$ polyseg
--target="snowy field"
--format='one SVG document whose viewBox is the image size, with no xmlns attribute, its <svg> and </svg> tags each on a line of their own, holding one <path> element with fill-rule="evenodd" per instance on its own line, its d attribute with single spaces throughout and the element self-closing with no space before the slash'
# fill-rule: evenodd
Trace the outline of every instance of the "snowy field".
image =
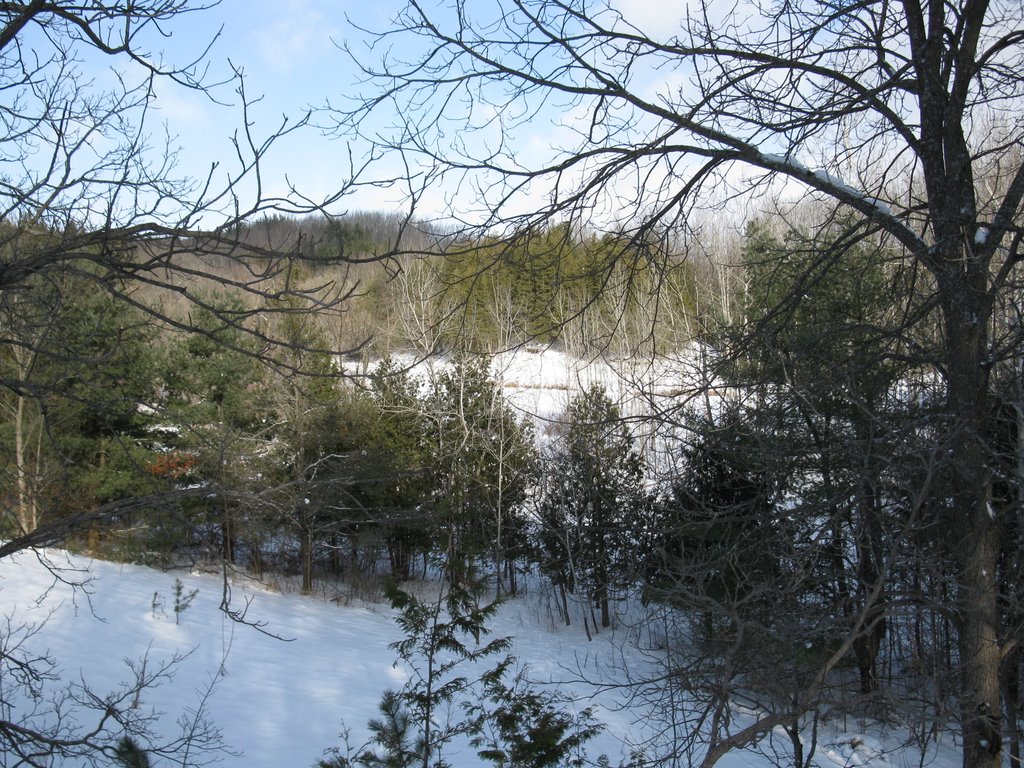
<svg viewBox="0 0 1024 768">
<path fill-rule="evenodd" d="M 144 693 L 137 705 L 160 713 L 160 728 L 173 734 L 178 717 L 196 708 L 200 696 L 215 682 L 206 705 L 232 754 L 220 754 L 220 765 L 250 768 L 304 768 L 313 765 L 327 747 L 338 745 L 342 723 L 349 728 L 353 747 L 365 741 L 367 719 L 376 715 L 381 691 L 402 686 L 404 675 L 388 645 L 400 636 L 388 606 L 380 604 L 346 604 L 319 597 L 284 594 L 251 584 L 234 586 L 234 606 L 250 598 L 249 616 L 286 641 L 232 622 L 219 611 L 222 583 L 217 575 L 194 575 L 85 560 L 62 552 L 47 552 L 49 562 L 66 570 L 59 581 L 27 551 L 0 563 L 0 594 L 8 617 L 7 636 L 17 638 L 24 623 L 42 624 L 38 633 L 25 641 L 24 650 L 47 651 L 59 661 L 62 682 L 84 681 L 101 695 L 131 676 L 125 661 L 147 657 L 151 667 L 178 654 L 190 654 L 175 667 L 174 679 Z M 570 681 L 582 667 L 595 682 L 618 680 L 624 665 L 635 676 L 651 670 L 652 654 L 640 652 L 624 630 L 604 632 L 589 642 L 581 626 L 558 627 L 547 592 L 535 586 L 533 593 L 505 604 L 492 628 L 495 635 L 514 637 L 513 653 L 529 668 L 531 678 L 557 687 L 579 699 L 579 708 L 597 705 L 596 717 L 607 729 L 587 747 L 591 759 L 606 753 L 614 765 L 630 752 L 630 745 L 644 738 L 649 714 L 628 702 L 625 690 L 597 692 L 590 686 Z M 961 762 L 951 735 L 927 754 L 903 746 L 906 735 L 851 721 L 821 725 L 813 765 L 825 768 L 855 765 L 952 768 Z M 772 733 L 757 750 L 727 756 L 718 764 L 729 767 L 785 764 L 787 736 Z M 172 607 L 175 580 L 180 578 L 187 592 L 198 591 L 192 604 L 176 618 Z M 454 768 L 483 765 L 470 749 L 448 755 Z M 85 588 L 73 589 L 67 582 L 87 580 Z M 737 712 L 736 727 L 744 725 L 744 714 Z"/>
<path fill-rule="evenodd" d="M 631 359 L 613 359 L 599 356 L 588 359 L 575 358 L 553 347 L 522 347 L 490 356 L 490 372 L 511 405 L 521 413 L 537 420 L 542 431 L 544 424 L 559 421 L 573 396 L 596 384 L 604 387 L 613 401 L 619 403 L 626 415 L 640 415 L 646 413 L 652 401 L 659 403 L 670 398 L 682 388 L 694 386 L 699 368 L 695 356 L 673 361 L 667 358 L 650 359 L 641 356 Z M 393 358 L 400 367 L 406 367 L 412 374 L 425 382 L 449 364 L 446 358 L 438 357 L 419 362 L 413 355 L 399 355 Z"/>
</svg>

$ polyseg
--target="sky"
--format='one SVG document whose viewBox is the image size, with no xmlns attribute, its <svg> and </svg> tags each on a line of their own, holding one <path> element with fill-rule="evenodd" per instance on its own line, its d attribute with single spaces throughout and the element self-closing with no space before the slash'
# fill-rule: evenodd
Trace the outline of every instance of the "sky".
<svg viewBox="0 0 1024 768">
<path fill-rule="evenodd" d="M 261 142 L 284 126 L 293 126 L 307 111 L 352 90 L 357 79 L 355 68 L 338 46 L 358 33 L 346 18 L 352 14 L 362 23 L 383 24 L 387 18 L 388 2 L 359 3 L 343 0 L 224 0 L 216 7 L 182 18 L 172 26 L 172 36 L 165 41 L 167 56 L 186 62 L 211 40 L 215 41 L 206 58 L 210 66 L 208 80 L 215 83 L 230 78 L 233 69 L 244 72 L 246 95 L 254 103 L 250 117 L 254 136 Z M 182 147 L 181 164 L 192 175 L 200 175 L 216 161 L 227 171 L 237 168 L 230 139 L 243 123 L 236 80 L 213 89 L 210 95 L 224 104 L 215 103 L 209 96 L 169 85 L 160 90 L 156 103 L 159 118 L 166 121 Z M 347 153 L 344 141 L 330 139 L 312 125 L 283 139 L 269 154 L 265 182 L 269 194 L 283 194 L 290 182 L 318 201 L 335 193 L 347 176 Z M 366 201 L 357 207 L 373 206 L 375 201 Z"/>
<path fill-rule="evenodd" d="M 148 128 L 157 139 L 165 126 L 176 152 L 178 174 L 201 181 L 213 170 L 213 184 L 224 183 L 240 170 L 233 140 L 250 138 L 258 147 L 284 129 L 262 161 L 262 198 L 286 197 L 295 188 L 305 204 L 329 204 L 330 210 L 401 210 L 406 201 L 403 186 L 367 186 L 336 199 L 369 150 L 364 140 L 328 133 L 332 115 L 323 106 L 350 107 L 358 94 L 379 93 L 380 83 L 362 83 L 359 68 L 343 47 L 370 62 L 378 61 L 384 46 L 368 51 L 369 31 L 388 31 L 405 3 L 400 0 L 190 0 L 194 7 L 205 1 L 213 6 L 180 15 L 141 44 L 156 57 L 180 66 L 205 54 L 207 92 L 188 90 L 166 80 L 157 85 Z M 452 110 L 418 129 L 436 134 L 438 152 L 447 157 L 464 142 L 472 149 L 501 147 L 503 162 L 535 168 L 550 164 L 560 148 L 585 145 L 595 107 L 555 94 L 527 121 L 521 119 L 546 97 L 534 92 L 525 108 L 521 103 L 467 107 L 465 94 L 445 105 Z M 660 186 L 663 194 L 695 167 L 697 159 L 676 155 L 635 162 L 600 189 L 608 193 L 594 205 L 595 215 L 611 228 L 625 223 L 632 202 L 635 215 L 644 216 Z M 678 109 L 694 79 L 692 62 L 651 58 L 630 62 L 630 86 L 650 100 L 663 96 Z M 656 39 L 670 40 L 694 0 L 605 0 L 631 24 Z M 418 213 L 445 216 L 451 196 L 479 219 L 493 209 L 467 180 L 450 180 L 430 191 Z M 732 192 L 745 195 L 748 183 L 760 174 L 733 163 L 715 187 L 708 207 L 726 204 Z M 733 3 L 708 3 L 709 9 L 734 29 L 758 25 L 752 2 L 737 0 Z M 614 132 L 620 120 L 641 136 L 658 120 L 647 114 L 634 126 L 628 105 L 618 104 L 597 128 Z M 516 199 L 511 215 L 538 211 L 552 186 L 545 179 Z M 797 200 L 807 191 L 803 184 L 764 185 L 759 192 L 766 199 Z M 465 0 L 473 20 L 496 18 L 501 0 Z M 99 91 L 113 83 L 111 69 L 124 65 L 106 56 L 92 61 Z M 564 188 L 596 177 L 594 163 L 574 168 L 560 178 Z M 409 115 L 381 111 L 364 131 L 385 130 Z M 452 17 L 452 0 L 421 0 L 431 16 Z M 415 61 L 417 52 L 409 36 L 394 38 L 397 54 Z M 386 157 L 384 178 L 403 176 L 398 156 L 393 152 Z M 243 74 L 249 112 L 243 114 L 234 74 Z M 831 150 L 826 145 L 824 158 L 798 157 L 810 167 L 825 167 Z M 251 199 L 253 185 L 239 188 Z M 44 141 L 38 155 L 48 161 Z M 465 120 L 480 130 L 467 133 Z M 310 123 L 296 128 L 308 114 Z M 249 137 L 238 134 L 247 125 Z"/>
<path fill-rule="evenodd" d="M 218 6 L 179 18 L 169 28 L 170 36 L 152 45 L 172 61 L 190 61 L 215 37 L 207 57 L 209 82 L 228 79 L 233 68 L 244 73 L 247 97 L 254 103 L 250 116 L 253 134 L 261 141 L 285 125 L 292 126 L 310 109 L 329 103 L 339 106 L 359 91 L 360 72 L 340 46 L 347 45 L 356 52 L 366 52 L 367 37 L 359 28 L 386 30 L 402 4 L 398 0 L 224 0 Z M 178 159 L 182 170 L 194 177 L 203 177 L 215 161 L 221 172 L 238 168 L 230 138 L 243 122 L 234 83 L 213 89 L 211 95 L 223 105 L 202 94 L 167 85 L 158 90 L 155 117 L 164 122 L 182 149 Z M 350 175 L 350 157 L 358 161 L 367 148 L 359 143 L 325 135 L 318 127 L 309 126 L 280 140 L 268 156 L 263 178 L 265 194 L 282 195 L 293 184 L 314 202 L 325 201 L 337 192 Z M 618 0 L 619 8 L 640 28 L 670 29 L 681 9 L 653 0 Z M 400 190 L 363 190 L 336 203 L 331 210 L 392 209 L 402 206 Z M 534 155 L 551 149 L 559 128 L 540 119 L 522 139 L 524 151 Z M 440 192 L 431 203 L 438 210 L 445 205 Z M 323 114 L 316 114 L 314 122 L 327 122 Z"/>
<path fill-rule="evenodd" d="M 172 177 L 192 179 L 199 186 L 209 177 L 214 191 L 227 186 L 250 158 L 246 143 L 261 147 L 275 137 L 261 164 L 259 195 L 253 178 L 236 187 L 243 212 L 257 199 L 292 199 L 282 208 L 322 205 L 332 213 L 361 210 L 401 211 L 407 206 L 407 189 L 400 184 L 345 187 L 371 148 L 364 139 L 331 131 L 334 116 L 325 106 L 351 107 L 359 95 L 378 94 L 381 83 L 367 83 L 352 55 L 376 64 L 384 47 L 369 50 L 372 33 L 391 30 L 405 0 L 221 0 L 205 9 L 195 0 L 192 11 L 179 14 L 160 29 L 140 38 L 137 46 L 150 58 L 174 69 L 201 59 L 206 90 L 189 89 L 165 78 L 157 81 L 145 128 L 159 150 L 166 132 L 175 158 Z M 500 147 L 503 163 L 531 169 L 553 163 L 561 148 L 579 146 L 591 129 L 591 106 L 559 94 L 532 93 L 527 100 L 503 105 L 500 91 L 490 91 L 496 102 L 468 101 L 464 93 L 445 103 L 445 112 L 419 128 L 441 155 Z M 494 210 L 494 196 L 506 190 L 488 186 L 494 179 L 451 175 L 430 189 L 416 210 L 420 219 L 458 216 L 479 222 Z M 593 210 L 594 223 L 616 227 L 650 197 L 643 192 L 686 173 L 657 159 L 617 175 Z M 653 37 L 669 38 L 679 25 L 687 3 L 665 3 L 658 0 L 608 0 L 630 23 Z M 676 62 L 648 62 L 632 64 L 630 84 L 650 100 L 686 87 L 688 75 Z M 141 77 L 125 58 L 91 55 L 85 50 L 82 64 L 100 93 L 113 89 L 115 76 Z M 506 216 L 532 213 L 543 208 L 551 189 L 550 176 L 519 193 L 502 213 Z M 387 134 L 408 115 L 380 108 L 360 130 Z M 390 152 L 381 162 L 378 178 L 401 178 L 405 173 L 399 153 Z M 499 0 L 470 0 L 467 5 L 475 21 L 495 17 Z M 595 167 L 581 164 L 559 178 L 563 189 L 590 177 Z M 416 60 L 415 39 L 405 36 L 394 39 L 397 56 Z M 439 17 L 452 16 L 448 0 L 423 0 Z M 42 141 L 36 162 L 47 162 L 46 140 Z M 224 217 L 208 216 L 203 223 L 216 223 Z M 618 113 L 605 123 L 612 126 L 624 114 Z M 486 188 L 493 196 L 487 199 L 477 190 Z M 243 83 L 245 99 L 237 91 Z"/>
</svg>

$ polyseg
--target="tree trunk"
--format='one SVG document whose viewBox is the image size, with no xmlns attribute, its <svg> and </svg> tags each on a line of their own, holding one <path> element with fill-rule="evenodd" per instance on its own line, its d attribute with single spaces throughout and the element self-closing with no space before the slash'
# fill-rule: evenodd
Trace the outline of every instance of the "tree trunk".
<svg viewBox="0 0 1024 768">
<path fill-rule="evenodd" d="M 1003 688 L 1004 708 L 1007 725 L 1007 738 L 1009 757 L 1009 766 L 1021 766 L 1021 753 L 1020 734 L 1017 723 L 1021 714 L 1020 699 L 1020 688 L 1021 658 L 1020 647 L 1013 650 L 1004 661 L 1003 676 Z"/>
<path fill-rule="evenodd" d="M 25 445 L 26 398 L 20 394 L 17 398 L 17 408 L 15 418 L 15 460 L 17 477 L 18 509 L 17 516 L 21 535 L 30 533 L 37 528 L 37 516 L 34 498 L 29 487 L 27 460 Z"/>
<path fill-rule="evenodd" d="M 803 742 L 800 735 L 799 724 L 799 718 L 795 718 L 793 722 L 782 726 L 790 739 L 793 751 L 793 762 L 794 768 L 804 768 L 804 755 Z"/>
<path fill-rule="evenodd" d="M 566 586 L 564 580 L 559 582 L 558 586 L 561 600 L 561 605 L 564 621 L 566 626 L 571 626 L 571 620 L 568 603 Z"/>
<path fill-rule="evenodd" d="M 1017 369 L 1014 376 L 1017 388 L 1014 394 L 1014 427 L 1013 431 L 1014 463 L 1012 474 L 1012 484 L 1008 494 L 1008 508 L 1005 513 L 1010 516 L 1005 527 L 1009 531 L 1002 538 L 1010 550 L 1004 553 L 1004 563 L 1001 586 L 1007 599 L 1009 615 L 1004 618 L 1004 626 L 1019 626 L 1022 618 L 1019 596 L 1019 570 L 1023 562 L 1021 537 L 1024 533 L 1022 522 L 1022 510 L 1024 506 L 1024 399 L 1022 371 Z M 1010 766 L 1021 766 L 1021 740 L 1018 722 L 1021 715 L 1021 694 L 1020 687 L 1022 656 L 1020 644 L 1007 653 L 1003 663 L 1003 689 L 1004 709 L 1007 725 L 1007 741 Z"/>
<path fill-rule="evenodd" d="M 508 557 L 505 562 L 509 593 L 513 597 L 517 596 L 518 592 L 518 583 L 515 559 L 511 557 Z"/>
<path fill-rule="evenodd" d="M 592 599 L 594 604 L 600 610 L 600 626 L 603 628 L 609 628 L 611 623 L 610 619 L 609 598 L 607 581 L 599 581 L 592 593 Z M 597 626 L 597 621 L 595 617 L 595 626 Z"/>
<path fill-rule="evenodd" d="M 952 503 L 946 505 L 951 545 L 958 563 L 956 604 L 959 635 L 960 690 L 959 699 L 962 731 L 964 768 L 997 768 L 1001 765 L 999 612 L 997 599 L 998 527 L 990 500 L 991 476 L 983 437 L 987 434 L 988 384 L 983 359 L 987 313 L 981 302 L 969 295 L 968 280 L 962 280 L 945 298 L 947 361 L 947 412 L 951 418 L 948 447 L 952 460 L 951 485 Z"/>
<path fill-rule="evenodd" d="M 226 499 L 223 505 L 221 526 L 222 540 L 222 552 L 223 558 L 226 563 L 235 564 L 235 558 L 234 533 L 231 521 L 231 515 L 228 503 Z"/>
<path fill-rule="evenodd" d="M 866 477 L 862 479 L 859 495 L 859 529 L 857 539 L 857 578 L 864 616 L 864 626 L 853 645 L 860 675 L 861 693 L 866 695 L 878 691 L 877 658 L 887 629 L 884 587 L 878 583 L 882 578 L 883 538 L 878 495 L 872 477 Z"/>
<path fill-rule="evenodd" d="M 987 510 L 974 513 L 976 529 L 965 544 L 959 597 L 961 676 L 960 703 L 964 743 L 964 768 L 998 767 L 1001 763 L 1000 703 L 999 686 L 1000 650 L 998 636 L 998 614 L 992 575 L 995 571 L 997 542 L 996 525 L 980 518 L 988 518 Z"/>
<path fill-rule="evenodd" d="M 307 524 L 303 525 L 300 534 L 300 556 L 302 576 L 302 592 L 307 594 L 312 592 L 313 588 L 313 534 L 311 521 L 305 520 Z M 301 515 L 305 518 L 308 514 L 304 512 Z"/>
</svg>

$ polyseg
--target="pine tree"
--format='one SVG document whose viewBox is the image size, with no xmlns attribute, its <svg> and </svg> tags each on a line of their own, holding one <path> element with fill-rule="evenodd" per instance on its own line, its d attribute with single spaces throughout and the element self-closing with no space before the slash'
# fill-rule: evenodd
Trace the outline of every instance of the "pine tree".
<svg viewBox="0 0 1024 768">
<path fill-rule="evenodd" d="M 392 577 L 399 582 L 411 579 L 413 558 L 429 551 L 437 534 L 437 522 L 430 513 L 428 500 L 431 494 L 433 479 L 429 470 L 430 461 L 425 412 L 419 391 L 420 383 L 389 358 L 378 366 L 373 378 L 372 404 L 374 409 L 373 422 L 369 432 L 368 449 L 373 451 L 382 477 L 388 477 L 387 482 L 373 483 L 366 488 L 367 507 L 378 511 L 366 525 L 380 531 L 387 549 Z"/>
<path fill-rule="evenodd" d="M 557 692 L 539 692 L 526 681 L 524 671 L 520 670 L 508 685 L 502 677 L 491 678 L 485 683 L 483 695 L 479 700 L 467 704 L 465 708 L 471 719 L 472 746 L 477 749 L 478 756 L 502 768 L 554 768 L 558 766 L 571 766 L 576 768 L 587 764 L 583 745 L 601 732 L 602 727 L 593 720 L 593 708 L 587 708 L 576 714 L 569 709 L 570 698 Z"/>
<path fill-rule="evenodd" d="M 696 611 L 702 617 L 704 639 L 711 642 L 720 626 L 736 617 L 746 620 L 760 610 L 771 612 L 772 582 L 780 571 L 782 553 L 786 551 L 778 506 L 787 487 L 786 457 L 767 448 L 779 449 L 778 437 L 763 430 L 753 417 L 732 405 L 714 419 L 695 419 L 691 425 L 694 439 L 683 451 L 681 472 L 672 485 L 669 497 L 658 506 L 653 549 L 648 558 L 646 573 L 648 596 Z M 759 621 L 770 622 L 770 616 L 760 615 Z"/>
<path fill-rule="evenodd" d="M 408 711 L 415 733 L 420 765 L 424 768 L 443 766 L 441 751 L 454 737 L 468 732 L 471 723 L 441 716 L 451 711 L 479 678 L 465 675 L 479 662 L 501 655 L 509 648 L 510 638 L 502 637 L 481 641 L 489 632 L 486 625 L 498 608 L 497 600 L 483 605 L 484 584 L 472 568 L 457 562 L 444 564 L 451 571 L 435 600 L 425 601 L 391 584 L 387 595 L 398 614 L 396 619 L 404 634 L 403 639 L 391 645 L 410 671 L 409 681 L 398 696 Z M 482 673 L 482 681 L 501 676 L 512 662 L 512 657 L 503 656 L 495 667 Z"/>
<path fill-rule="evenodd" d="M 388 689 L 382 696 L 379 706 L 382 717 L 368 721 L 368 728 L 371 733 L 371 741 L 380 751 L 364 750 L 357 756 L 356 763 L 367 768 L 409 768 L 424 760 L 425 745 L 422 739 L 416 735 L 416 729 L 400 693 Z"/>
<path fill-rule="evenodd" d="M 500 589 L 502 569 L 523 553 L 523 532 L 525 525 L 522 506 L 535 468 L 535 449 L 529 424 L 516 418 L 498 385 L 489 377 L 487 361 L 483 359 L 460 360 L 439 375 L 425 403 L 427 434 L 431 447 L 431 461 L 434 480 L 434 507 L 445 522 L 447 539 L 446 556 L 450 562 L 468 563 L 474 557 L 490 554 L 495 564 Z"/>
<path fill-rule="evenodd" d="M 511 638 L 484 639 L 489 633 L 487 625 L 498 607 L 497 600 L 483 605 L 484 583 L 472 569 L 464 569 L 442 582 L 436 600 L 423 600 L 391 584 L 387 590 L 404 638 L 391 645 L 410 673 L 408 683 L 400 691 L 385 691 L 379 705 L 381 717 L 369 720 L 370 742 L 353 756 L 349 750 L 330 749 L 330 757 L 318 762 L 318 768 L 447 768 L 444 751 L 456 737 L 467 737 L 481 759 L 510 768 L 548 768 L 587 765 L 583 745 L 601 731 L 588 708 L 576 714 L 569 709 L 569 699 L 561 694 L 536 691 L 529 685 L 522 670 L 505 683 L 515 658 L 506 654 Z"/>
<path fill-rule="evenodd" d="M 166 490 L 165 481 L 141 470 L 155 458 L 151 429 L 155 421 L 146 408 L 158 401 L 156 332 L 143 313 L 102 293 L 82 291 L 83 279 L 67 277 L 54 284 L 33 285 L 33 301 L 44 303 L 48 312 L 44 317 L 32 317 L 37 333 L 45 334 L 47 347 L 30 354 L 18 344 L 0 354 L 0 379 L 14 375 L 26 381 L 15 397 L 0 402 L 0 410 L 14 415 L 13 423 L 0 425 L 0 453 L 14 457 L 14 479 L 7 487 L 19 489 L 19 533 L 77 513 L 90 512 L 103 504 Z M 30 333 L 16 324 L 13 333 Z"/>
<path fill-rule="evenodd" d="M 265 372 L 259 364 L 253 339 L 243 329 L 249 313 L 239 296 L 230 293 L 202 299 L 208 307 L 195 311 L 189 320 L 199 331 L 177 339 L 170 345 L 165 359 L 166 409 L 176 426 L 173 456 L 184 456 L 191 462 L 185 481 L 204 482 L 226 491 L 243 487 L 255 495 L 262 484 L 259 477 L 269 475 L 258 456 L 267 457 L 269 435 L 262 434 L 269 411 L 260 387 Z M 188 506 L 191 531 L 167 530 L 167 539 L 206 539 L 211 551 L 218 551 L 225 562 L 233 563 L 246 542 L 254 552 L 264 526 L 259 504 L 238 502 L 229 491 L 192 501 Z M 252 564 L 259 568 L 259 557 L 254 554 Z M 227 318 L 237 318 L 236 326 L 227 322 Z"/>
<path fill-rule="evenodd" d="M 540 506 L 541 567 L 556 584 L 571 592 L 581 587 L 600 610 L 602 627 L 610 626 L 610 594 L 616 587 L 625 583 L 633 576 L 636 531 L 650 503 L 643 484 L 644 465 L 641 456 L 633 447 L 633 439 L 603 387 L 595 385 L 569 403 L 566 433 L 560 438 L 548 463 Z"/>
<path fill-rule="evenodd" d="M 894 343 L 905 314 L 919 311 L 913 298 L 916 276 L 898 264 L 891 251 L 867 240 L 849 242 L 850 220 L 840 212 L 830 226 L 809 234 L 792 226 L 780 237 L 771 233 L 762 221 L 749 225 L 742 256 L 750 284 L 745 299 L 745 327 L 757 331 L 737 352 L 742 362 L 735 374 L 738 385 L 757 394 L 755 419 L 776 419 L 777 453 L 784 449 L 800 477 L 799 503 L 802 519 L 818 521 L 819 531 L 806 530 L 795 538 L 815 541 L 827 553 L 808 582 L 830 606 L 828 611 L 854 626 L 863 612 L 867 629 L 856 633 L 853 646 L 860 673 L 862 694 L 878 690 L 876 659 L 886 632 L 886 561 L 889 544 L 905 524 L 885 499 L 885 464 L 897 463 L 906 435 L 900 436 L 917 408 L 893 393 L 896 382 L 915 376 L 899 346 Z"/>
</svg>

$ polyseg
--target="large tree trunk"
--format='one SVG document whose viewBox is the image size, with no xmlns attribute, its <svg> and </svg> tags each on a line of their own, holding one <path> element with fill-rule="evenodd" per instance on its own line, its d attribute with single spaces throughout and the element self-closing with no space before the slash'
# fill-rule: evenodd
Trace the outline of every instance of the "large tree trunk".
<svg viewBox="0 0 1024 768">
<path fill-rule="evenodd" d="M 1021 390 L 1024 385 L 1020 370 L 1015 370 L 1013 449 L 1013 465 L 1011 486 L 1008 493 L 1006 514 L 1010 517 L 1004 526 L 1002 538 L 1004 546 L 1001 586 L 1008 614 L 1003 617 L 1004 626 L 1019 626 L 1022 619 L 1022 608 L 1018 599 L 1021 558 L 1022 514 L 1024 507 L 1024 394 Z M 1021 735 L 1017 723 L 1022 714 L 1020 685 L 1022 657 L 1021 648 L 1018 644 L 1005 653 L 1003 661 L 1002 682 L 1003 701 L 1007 727 L 1007 748 L 1011 767 L 1021 765 Z"/>
<path fill-rule="evenodd" d="M 959 634 L 960 693 L 959 698 L 963 740 L 963 764 L 965 768 L 997 768 L 1001 765 L 999 615 L 997 597 L 998 526 L 990 500 L 991 478 L 984 441 L 988 424 L 988 375 L 983 364 L 988 314 L 978 291 L 972 294 L 970 280 L 963 280 L 945 296 L 947 381 L 947 411 L 951 419 L 948 446 L 952 460 L 948 530 L 958 566 L 956 603 Z"/>
<path fill-rule="evenodd" d="M 985 503 L 980 503 L 980 509 L 961 511 L 974 520 L 975 530 L 964 539 L 963 556 L 961 565 L 959 602 L 961 673 L 960 703 L 964 743 L 964 768 L 998 767 L 1001 763 L 1000 705 L 999 684 L 1000 652 L 998 633 L 998 614 L 994 578 L 997 547 L 996 525 L 989 517 Z"/>
<path fill-rule="evenodd" d="M 312 515 L 304 511 L 299 511 L 300 525 L 300 564 L 302 580 L 302 593 L 307 594 L 311 593 L 313 589 L 313 564 L 314 536 Z"/>
</svg>

